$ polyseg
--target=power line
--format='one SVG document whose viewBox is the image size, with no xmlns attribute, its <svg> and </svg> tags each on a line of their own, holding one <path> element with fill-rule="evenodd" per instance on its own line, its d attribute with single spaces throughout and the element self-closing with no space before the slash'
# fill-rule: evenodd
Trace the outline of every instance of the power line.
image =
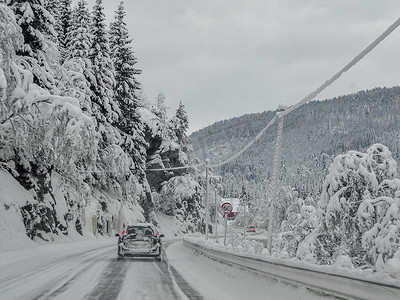
<svg viewBox="0 0 400 300">
<path fill-rule="evenodd" d="M 296 104 L 292 106 L 281 112 L 277 113 L 278 117 L 283 117 L 307 102 L 312 100 L 325 89 L 333 83 L 362 59 L 378 45 L 398 27 L 400 26 L 400 17 L 391 25 L 376 39 L 346 65 L 338 72 L 316 89 Z M 265 131 L 275 122 L 277 117 L 274 117 L 248 144 L 244 146 L 241 150 L 231 157 L 219 163 L 207 165 L 211 168 L 214 167 L 218 167 L 226 164 L 235 159 L 243 153 L 250 147 L 258 140 L 259 140 Z M 151 169 L 146 169 L 146 171 L 166 171 L 184 169 L 192 168 L 206 165 L 204 163 L 195 165 L 171 168 Z"/>
<path fill-rule="evenodd" d="M 400 17 L 391 25 L 376 39 L 370 44 L 343 68 L 318 88 L 311 93 L 296 104 L 290 107 L 283 112 L 283 115 L 286 115 L 295 109 L 299 107 L 309 101 L 313 99 L 326 88 L 329 86 L 339 78 L 340 78 L 342 74 L 346 72 L 356 64 L 370 52 L 388 36 L 398 27 L 400 26 Z"/>
</svg>

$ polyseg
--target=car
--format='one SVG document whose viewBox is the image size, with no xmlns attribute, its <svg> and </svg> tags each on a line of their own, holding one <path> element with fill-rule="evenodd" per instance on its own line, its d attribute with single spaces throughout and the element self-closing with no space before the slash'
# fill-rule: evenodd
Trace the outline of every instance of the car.
<svg viewBox="0 0 400 300">
<path fill-rule="evenodd" d="M 161 261 L 162 248 L 161 239 L 164 235 L 158 233 L 157 228 L 153 224 L 149 223 L 135 223 L 133 224 L 128 224 L 123 230 L 121 234 L 115 234 L 118 238 L 118 250 L 117 254 L 119 259 L 123 259 L 125 257 L 154 257 L 156 260 Z"/>
<path fill-rule="evenodd" d="M 247 227 L 247 232 L 256 232 L 256 230 L 255 226 L 251 226 Z"/>
</svg>

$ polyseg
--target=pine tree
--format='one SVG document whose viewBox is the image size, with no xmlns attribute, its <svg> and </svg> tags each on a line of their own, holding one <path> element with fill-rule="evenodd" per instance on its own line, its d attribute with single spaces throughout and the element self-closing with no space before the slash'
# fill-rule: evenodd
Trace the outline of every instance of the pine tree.
<svg viewBox="0 0 400 300">
<path fill-rule="evenodd" d="M 89 58 L 89 53 L 91 44 L 90 29 L 89 27 L 90 23 L 90 14 L 87 8 L 87 4 L 85 0 L 79 0 L 77 4 L 72 13 L 72 24 L 71 29 L 68 34 L 68 45 L 67 43 L 68 54 L 67 59 L 75 57 L 79 57 L 85 59 Z"/>
<path fill-rule="evenodd" d="M 17 55 L 24 57 L 30 67 L 34 77 L 34 82 L 40 86 L 49 90 L 54 93 L 58 93 L 51 65 L 57 63 L 59 54 L 55 45 L 56 35 L 54 28 L 54 19 L 45 8 L 42 0 L 30 0 L 26 1 L 18 0 L 11 0 L 8 5 L 12 7 L 18 23 L 21 28 L 24 39 L 24 46 L 17 50 Z"/>
<path fill-rule="evenodd" d="M 138 98 L 135 91 L 140 89 L 140 85 L 135 76 L 141 73 L 141 70 L 134 68 L 137 61 L 133 53 L 126 24 L 124 20 L 126 14 L 124 10 L 123 2 L 121 1 L 115 14 L 115 21 L 110 24 L 110 43 L 113 63 L 115 70 L 115 100 L 119 105 L 121 112 L 120 117 L 116 125 L 125 135 L 124 141 L 122 147 L 133 159 L 135 163 L 135 168 L 141 170 L 141 177 L 144 177 L 145 159 L 145 147 L 146 143 L 144 139 L 143 125 L 138 114 L 137 110 L 140 105 Z"/>
<path fill-rule="evenodd" d="M 156 98 L 156 100 L 155 105 L 154 103 L 151 109 L 151 110 L 160 120 L 162 124 L 166 124 L 167 116 L 167 110 L 169 109 L 166 105 L 165 103 L 166 99 L 165 95 L 161 92 L 159 92 Z"/>
<path fill-rule="evenodd" d="M 93 67 L 93 73 L 95 77 L 96 83 L 91 85 L 91 89 L 93 93 L 92 101 L 93 105 L 93 112 L 97 120 L 102 123 L 106 121 L 111 122 L 117 121 L 120 114 L 120 110 L 117 103 L 114 99 L 114 91 L 115 79 L 113 63 L 110 57 L 110 51 L 105 21 L 104 8 L 102 4 L 102 0 L 96 0 L 95 6 L 93 7 L 92 16 L 91 32 L 92 40 L 89 56 Z"/>
<path fill-rule="evenodd" d="M 58 25 L 60 6 L 60 0 L 45 0 L 44 2 L 44 6 L 45 8 L 50 14 L 53 17 L 54 21 L 54 29 L 57 34 L 58 30 Z"/>
<path fill-rule="evenodd" d="M 89 53 L 91 44 L 91 40 L 89 30 L 90 18 L 90 14 L 87 8 L 87 3 L 83 0 L 79 0 L 72 13 L 72 25 L 68 33 L 67 53 L 66 62 L 64 63 L 64 67 L 69 74 L 68 78 L 73 80 L 67 84 L 65 94 L 78 98 L 80 101 L 82 110 L 91 116 L 92 112 L 92 105 L 91 101 L 92 93 L 90 89 L 91 86 L 96 86 L 96 78 L 94 77 L 91 60 L 89 58 Z"/>
<path fill-rule="evenodd" d="M 128 30 L 124 19 L 126 15 L 123 4 L 121 1 L 115 14 L 115 21 L 110 24 L 110 45 L 115 71 L 115 78 L 116 82 L 115 89 L 115 97 L 120 105 L 138 107 L 138 98 L 134 91 L 140 90 L 140 84 L 134 76 L 141 74 L 141 70 L 135 68 L 137 61 L 134 55 L 131 45 L 132 40 L 129 39 Z"/>
<path fill-rule="evenodd" d="M 185 107 L 181 101 L 174 117 L 170 121 L 172 129 L 177 140 L 177 143 L 181 146 L 182 150 L 186 153 L 191 150 L 191 146 L 189 142 L 189 140 L 186 133 L 189 127 L 189 123 L 187 114 L 185 110 Z"/>
<path fill-rule="evenodd" d="M 68 55 L 68 49 L 67 45 L 69 44 L 69 39 L 71 35 L 68 34 L 71 29 L 72 22 L 71 17 L 71 0 L 59 0 L 59 13 L 57 17 L 57 24 L 56 28 L 57 32 L 57 38 L 61 57 L 60 58 L 60 62 L 63 63 Z"/>
</svg>

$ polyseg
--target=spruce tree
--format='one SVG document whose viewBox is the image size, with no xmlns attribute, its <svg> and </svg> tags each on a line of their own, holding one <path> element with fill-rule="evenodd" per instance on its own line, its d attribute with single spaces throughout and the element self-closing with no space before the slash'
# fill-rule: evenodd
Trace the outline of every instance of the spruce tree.
<svg viewBox="0 0 400 300">
<path fill-rule="evenodd" d="M 57 34 L 58 30 L 58 24 L 60 8 L 60 0 L 45 0 L 44 2 L 44 6 L 45 8 L 50 14 L 53 17 L 54 21 L 54 29 Z M 57 40 L 56 38 L 55 42 Z"/>
<path fill-rule="evenodd" d="M 151 111 L 159 118 L 162 124 L 166 124 L 167 116 L 167 110 L 170 108 L 165 105 L 166 98 L 165 95 L 161 92 L 159 92 L 156 98 L 156 102 L 152 105 Z"/>
<path fill-rule="evenodd" d="M 140 89 L 140 85 L 135 76 L 141 74 L 141 70 L 135 68 L 137 61 L 131 46 L 132 39 L 129 39 L 127 26 L 124 20 L 126 15 L 122 1 L 121 1 L 115 14 L 115 21 L 110 24 L 110 45 L 115 71 L 115 78 L 116 82 L 115 89 L 115 97 L 120 105 L 138 107 L 138 98 L 135 92 Z"/>
<path fill-rule="evenodd" d="M 92 83 L 91 88 L 93 95 L 92 100 L 93 108 L 93 112 L 97 121 L 102 123 L 106 122 L 114 122 L 118 120 L 120 114 L 120 110 L 118 105 L 114 98 L 114 90 L 115 82 L 114 69 L 110 54 L 109 44 L 105 22 L 104 8 L 102 4 L 102 0 L 96 0 L 96 4 L 93 8 L 92 14 L 91 31 L 92 41 L 89 56 L 92 63 L 95 80 L 96 84 Z"/>
<path fill-rule="evenodd" d="M 140 105 L 135 91 L 140 89 L 140 85 L 135 76 L 141 73 L 141 70 L 135 68 L 137 61 L 131 46 L 132 39 L 129 39 L 128 30 L 124 19 L 126 15 L 123 4 L 121 1 L 115 13 L 115 21 L 110 24 L 110 44 L 113 62 L 115 70 L 115 95 L 114 97 L 120 108 L 121 114 L 116 126 L 126 135 L 122 146 L 127 153 L 134 159 L 135 168 L 144 171 L 145 165 L 145 143 L 143 129 L 143 125 L 138 114 L 137 110 Z M 140 176 L 145 176 L 142 171 Z"/>
<path fill-rule="evenodd" d="M 71 4 L 72 0 L 59 0 L 59 13 L 57 17 L 57 26 L 56 26 L 58 41 L 59 49 L 61 57 L 60 58 L 60 62 L 63 63 L 68 55 L 68 49 L 67 44 L 68 46 L 70 36 L 69 32 L 71 29 Z"/>
<path fill-rule="evenodd" d="M 181 101 L 174 117 L 170 121 L 172 129 L 176 138 L 177 143 L 179 144 L 184 152 L 188 152 L 188 150 L 192 150 L 186 133 L 189 127 L 188 115 L 186 113 L 184 104 Z"/>
<path fill-rule="evenodd" d="M 49 90 L 54 93 L 58 93 L 51 65 L 57 63 L 59 53 L 54 42 L 56 39 L 56 34 L 54 28 L 54 19 L 46 9 L 42 0 L 29 0 L 25 1 L 19 0 L 11 0 L 8 5 L 12 7 L 18 24 L 21 28 L 24 39 L 24 46 L 17 50 L 17 55 L 21 56 L 26 60 L 30 67 L 34 78 L 34 82 L 40 86 Z"/>
<path fill-rule="evenodd" d="M 79 0 L 72 13 L 72 20 L 71 27 L 68 33 L 67 54 L 64 67 L 69 74 L 68 78 L 72 78 L 73 82 L 71 83 L 73 92 L 70 87 L 66 86 L 66 93 L 74 92 L 74 95 L 69 95 L 79 99 L 83 111 L 90 115 L 92 114 L 92 110 L 91 97 L 93 96 L 90 87 L 97 85 L 93 72 L 91 60 L 89 58 L 89 53 L 91 44 L 91 40 L 89 31 L 90 19 L 90 14 L 87 8 L 87 3 L 83 0 Z M 81 73 L 83 77 L 78 74 L 76 73 Z"/>
<path fill-rule="evenodd" d="M 89 53 L 91 45 L 90 28 L 90 14 L 87 8 L 87 2 L 84 0 L 79 0 L 76 6 L 72 12 L 72 20 L 71 29 L 68 33 L 68 41 L 67 45 L 68 53 L 67 59 L 75 57 L 79 57 L 85 59 L 85 60 L 89 58 Z"/>
</svg>

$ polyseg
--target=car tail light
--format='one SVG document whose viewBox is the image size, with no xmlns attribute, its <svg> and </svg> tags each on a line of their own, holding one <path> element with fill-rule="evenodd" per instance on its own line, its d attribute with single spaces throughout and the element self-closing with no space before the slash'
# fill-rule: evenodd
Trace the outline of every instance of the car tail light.
<svg viewBox="0 0 400 300">
<path fill-rule="evenodd" d="M 123 236 L 125 233 L 125 229 L 122 233 Z"/>
</svg>

